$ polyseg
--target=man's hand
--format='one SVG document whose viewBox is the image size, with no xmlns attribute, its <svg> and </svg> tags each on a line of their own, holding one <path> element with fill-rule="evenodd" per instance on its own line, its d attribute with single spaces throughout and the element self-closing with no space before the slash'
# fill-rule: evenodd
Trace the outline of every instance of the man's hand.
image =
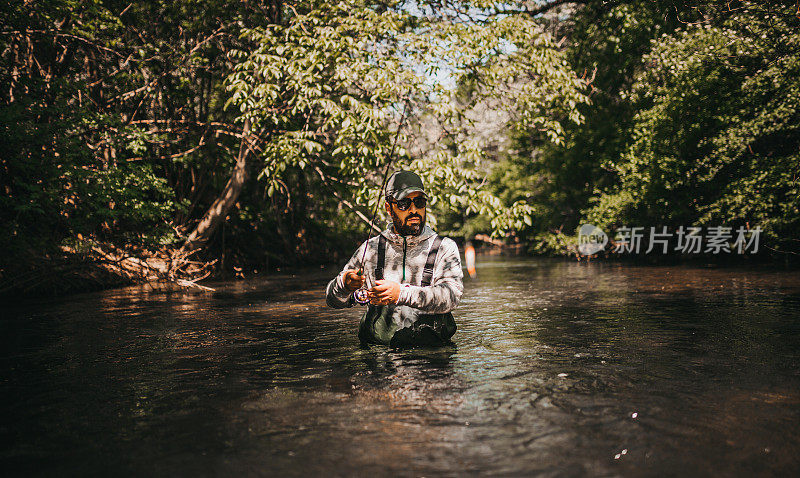
<svg viewBox="0 0 800 478">
<path fill-rule="evenodd" d="M 362 287 L 364 283 L 364 275 L 359 273 L 361 271 L 355 270 L 349 270 L 345 272 L 343 281 L 346 289 L 352 292 Z"/>
<path fill-rule="evenodd" d="M 369 291 L 370 303 L 373 305 L 381 305 L 396 304 L 402 287 L 399 283 L 387 280 L 377 280 L 375 286 Z"/>
</svg>

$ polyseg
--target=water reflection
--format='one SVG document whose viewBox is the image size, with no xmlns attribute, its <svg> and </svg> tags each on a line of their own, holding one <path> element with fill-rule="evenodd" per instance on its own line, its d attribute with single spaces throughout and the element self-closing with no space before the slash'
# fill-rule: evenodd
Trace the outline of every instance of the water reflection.
<svg viewBox="0 0 800 478">
<path fill-rule="evenodd" d="M 637 267 L 617 264 L 500 260 L 478 263 L 478 279 L 468 282 L 457 317 L 456 347 L 396 352 L 382 347 L 360 348 L 356 334 L 361 309 L 333 310 L 324 307 L 323 287 L 332 272 L 322 271 L 241 283 L 217 284 L 213 294 L 143 287 L 7 307 L 2 326 L 2 439 L 9 444 L 2 453 L 10 474 L 134 474 L 261 475 L 265 474 L 496 475 L 788 474 L 799 470 L 800 280 L 791 272 L 683 267 Z"/>
</svg>

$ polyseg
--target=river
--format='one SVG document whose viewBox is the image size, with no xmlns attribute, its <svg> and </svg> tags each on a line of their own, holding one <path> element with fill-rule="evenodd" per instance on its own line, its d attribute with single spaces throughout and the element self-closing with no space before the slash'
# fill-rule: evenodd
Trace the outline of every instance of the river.
<svg viewBox="0 0 800 478">
<path fill-rule="evenodd" d="M 360 348 L 356 335 L 361 309 L 333 310 L 324 305 L 324 286 L 337 270 L 317 269 L 244 281 L 211 284 L 214 293 L 142 286 L 3 306 L 0 340 L 2 463 L 8 476 L 81 476 L 134 475 L 157 476 L 465 476 L 792 476 L 800 472 L 800 273 L 759 268 L 667 267 L 529 259 L 479 257 L 477 279 L 465 279 L 464 299 L 454 313 L 459 329 L 450 348 L 396 351 L 382 347 Z"/>
</svg>

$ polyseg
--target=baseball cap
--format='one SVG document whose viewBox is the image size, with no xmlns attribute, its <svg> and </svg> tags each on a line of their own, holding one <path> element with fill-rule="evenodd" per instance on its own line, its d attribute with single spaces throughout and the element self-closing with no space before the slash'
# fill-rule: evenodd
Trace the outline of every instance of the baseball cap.
<svg viewBox="0 0 800 478">
<path fill-rule="evenodd" d="M 420 177 L 414 172 L 401 170 L 393 173 L 387 182 L 385 193 L 386 197 L 395 200 L 399 200 L 414 192 L 420 192 L 426 195 L 423 183 Z"/>
</svg>

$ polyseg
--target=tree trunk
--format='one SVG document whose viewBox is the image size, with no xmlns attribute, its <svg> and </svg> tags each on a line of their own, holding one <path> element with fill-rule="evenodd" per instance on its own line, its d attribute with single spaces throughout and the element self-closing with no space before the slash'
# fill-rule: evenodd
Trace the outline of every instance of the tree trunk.
<svg viewBox="0 0 800 478">
<path fill-rule="evenodd" d="M 223 223 L 228 213 L 239 197 L 247 177 L 247 158 L 251 150 L 248 139 L 250 132 L 250 119 L 245 121 L 240 149 L 231 177 L 218 197 L 209 208 L 201 220 L 186 240 L 183 249 L 188 250 L 196 249 L 206 244 L 218 226 Z"/>
</svg>

